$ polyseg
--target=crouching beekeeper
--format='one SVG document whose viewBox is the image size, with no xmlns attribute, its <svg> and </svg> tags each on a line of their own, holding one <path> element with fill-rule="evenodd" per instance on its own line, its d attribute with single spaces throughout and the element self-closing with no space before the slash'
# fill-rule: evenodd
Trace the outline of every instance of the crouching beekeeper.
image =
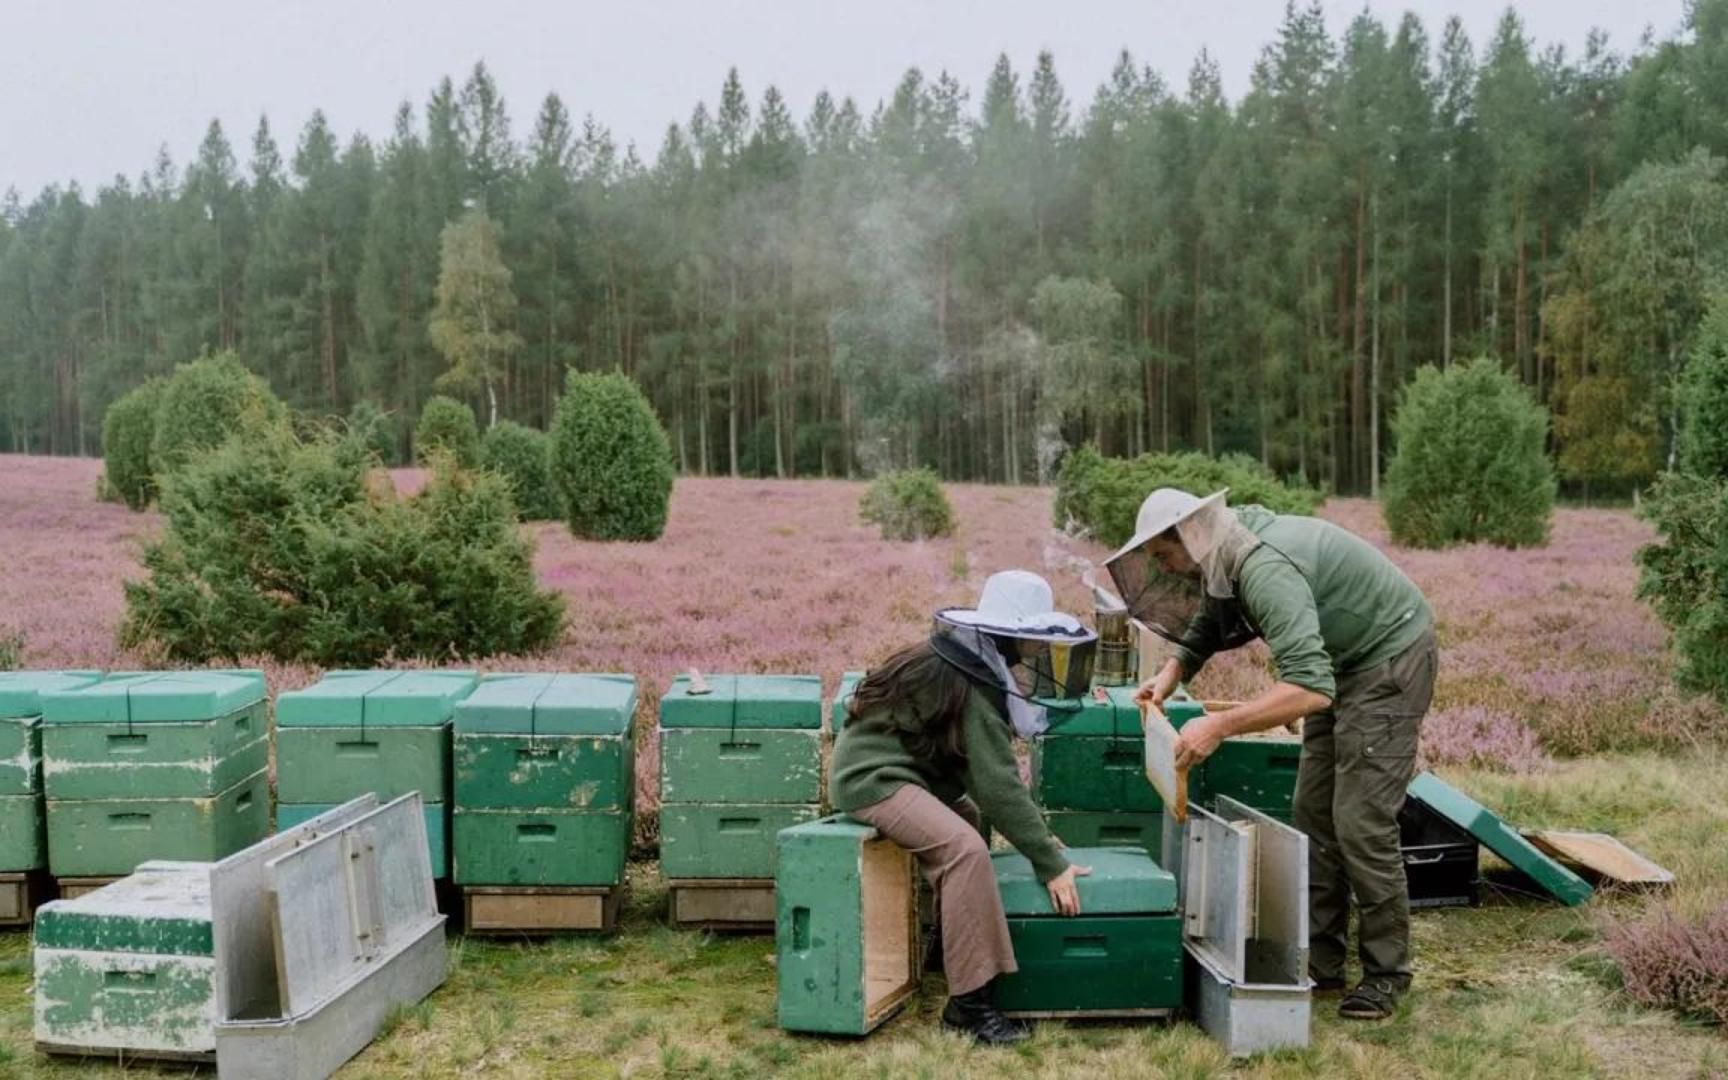
<svg viewBox="0 0 1728 1080">
<path fill-rule="evenodd" d="M 1078 877 L 1090 869 L 1071 865 L 1020 777 L 1012 739 L 1038 736 L 1049 723 L 1045 708 L 1032 700 L 1043 682 L 1062 681 L 1068 657 L 1097 639 L 1071 615 L 1053 611 L 1053 593 L 1045 579 L 1026 571 L 1007 571 L 988 578 L 977 607 L 937 612 L 930 637 L 895 653 L 861 679 L 848 706 L 849 718 L 834 744 L 831 793 L 836 808 L 874 827 L 915 856 L 938 893 L 944 968 L 951 996 L 942 1014 L 943 1024 L 987 1044 L 1011 1044 L 1030 1033 L 997 1009 L 992 990 L 996 978 L 1018 969 L 980 815 L 998 829 L 1031 864 L 1059 914 L 1079 914 Z M 1089 679 L 1090 665 L 1075 664 L 1074 671 Z M 1056 690 L 1077 697 L 1077 687 Z"/>
<path fill-rule="evenodd" d="M 1259 506 L 1228 508 L 1223 491 L 1202 499 L 1176 489 L 1159 489 L 1146 498 L 1138 514 L 1135 536 L 1106 564 L 1134 616 L 1177 647 L 1174 656 L 1139 688 L 1137 697 L 1159 705 L 1213 655 L 1263 638 L 1272 653 L 1279 681 L 1265 693 L 1237 707 L 1191 720 L 1181 729 L 1177 764 L 1193 767 L 1231 736 L 1270 729 L 1306 717 L 1292 823 L 1310 837 L 1310 972 L 1318 990 L 1340 992 L 1345 986 L 1350 897 L 1356 896 L 1362 981 L 1344 997 L 1339 1010 L 1344 1017 L 1375 1020 L 1389 1016 L 1412 979 L 1409 910 L 1397 819 L 1413 774 L 1420 724 L 1430 705 L 1438 660 L 1432 611 L 1418 588 L 1383 553 L 1345 529 L 1315 518 L 1274 514 Z"/>
</svg>

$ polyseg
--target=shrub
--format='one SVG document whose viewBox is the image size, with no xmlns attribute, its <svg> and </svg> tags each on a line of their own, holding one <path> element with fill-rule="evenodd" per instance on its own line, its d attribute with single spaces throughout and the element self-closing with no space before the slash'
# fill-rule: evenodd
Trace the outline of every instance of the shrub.
<svg viewBox="0 0 1728 1080">
<path fill-rule="evenodd" d="M 1719 699 L 1728 702 L 1728 596 L 1724 596 L 1720 583 L 1728 580 L 1728 549 L 1723 531 L 1728 527 L 1728 486 L 1720 479 L 1668 472 L 1660 477 L 1640 511 L 1657 529 L 1661 542 L 1640 549 L 1638 595 L 1651 602 L 1658 616 L 1673 633 L 1680 662 L 1675 676 L 1685 688 L 1710 692 Z"/>
<path fill-rule="evenodd" d="M 1461 765 L 1519 774 L 1539 771 L 1551 763 L 1537 735 L 1529 725 L 1509 712 L 1472 705 L 1438 710 L 1428 715 L 1421 725 L 1419 755 L 1424 768 L 1439 765 Z"/>
<path fill-rule="evenodd" d="M 865 522 L 879 525 L 883 539 L 911 541 L 952 534 L 954 527 L 953 512 L 936 473 L 927 467 L 883 473 L 872 482 L 860 502 L 860 516 Z"/>
<path fill-rule="evenodd" d="M 1090 443 L 1068 454 L 1058 474 L 1054 524 L 1063 529 L 1078 524 L 1104 545 L 1115 547 L 1131 539 L 1138 510 L 1145 497 L 1159 487 L 1174 487 L 1202 497 L 1229 487 L 1231 505 L 1259 504 L 1276 513 L 1311 515 L 1324 499 L 1318 491 L 1283 483 L 1258 460 L 1238 453 L 1215 458 L 1196 452 L 1148 454 L 1132 459 L 1105 458 Z"/>
<path fill-rule="evenodd" d="M 552 476 L 571 530 L 577 536 L 600 540 L 653 540 L 663 533 L 674 474 L 669 441 L 651 406 L 634 382 L 622 373 L 590 374 L 571 371 L 552 426 Z"/>
<path fill-rule="evenodd" d="M 506 479 L 512 491 L 519 516 L 526 521 L 557 521 L 562 515 L 551 480 L 550 461 L 550 439 L 544 432 L 509 421 L 503 421 L 486 433 L 481 443 L 481 465 Z"/>
<path fill-rule="evenodd" d="M 1722 906 L 1699 918 L 1687 920 L 1666 904 L 1641 919 L 1616 923 L 1606 936 L 1606 949 L 1619 965 L 1626 993 L 1635 1001 L 1646 1006 L 1671 1009 L 1687 1017 L 1720 1025 L 1728 1023 L 1728 906 Z"/>
<path fill-rule="evenodd" d="M 430 398 L 424 406 L 415 434 L 415 454 L 422 463 L 429 462 L 440 453 L 449 454 L 460 468 L 470 469 L 477 467 L 480 459 L 480 440 L 478 426 L 472 409 L 463 403 L 442 395 Z"/>
<path fill-rule="evenodd" d="M 150 379 L 123 395 L 110 405 L 103 418 L 104 487 L 132 510 L 142 510 L 150 504 L 156 491 L 151 464 L 151 450 L 164 381 L 160 379 Z"/>
<path fill-rule="evenodd" d="M 1404 390 L 1392 427 L 1396 447 L 1386 473 L 1383 509 L 1392 538 L 1400 544 L 1428 548 L 1483 541 L 1510 548 L 1546 544 L 1556 489 L 1553 467 L 1545 449 L 1549 415 L 1514 378 L 1488 357 L 1442 371 L 1424 367 Z"/>
<path fill-rule="evenodd" d="M 161 388 L 151 446 L 151 469 L 159 489 L 166 475 L 203 452 L 218 447 L 234 434 L 257 435 L 286 423 L 287 411 L 261 379 L 247 370 L 232 352 L 223 352 L 178 366 Z"/>
<path fill-rule="evenodd" d="M 385 466 L 394 467 L 403 464 L 400 442 L 400 425 L 395 415 L 384 411 L 371 401 L 361 399 L 351 408 L 346 423 L 348 431 Z"/>
<path fill-rule="evenodd" d="M 1728 477 L 1728 292 L 1713 297 L 1683 373 L 1678 393 L 1681 409 L 1681 419 L 1678 437 L 1679 466 L 1687 473 L 1710 477 Z"/>
<path fill-rule="evenodd" d="M 517 529 L 507 483 L 496 475 L 458 470 L 446 456 L 435 458 L 433 479 L 420 495 L 399 499 L 388 484 L 368 485 L 369 456 L 356 439 L 325 434 L 302 440 L 285 430 L 255 440 L 236 439 L 166 478 L 160 500 L 168 527 L 143 553 L 148 578 L 125 586 L 127 613 L 121 636 L 127 646 L 154 645 L 171 660 L 198 663 L 264 653 L 283 661 L 333 665 L 371 665 L 390 657 L 439 661 L 542 650 L 559 639 L 563 598 L 535 587 L 531 544 Z"/>
</svg>

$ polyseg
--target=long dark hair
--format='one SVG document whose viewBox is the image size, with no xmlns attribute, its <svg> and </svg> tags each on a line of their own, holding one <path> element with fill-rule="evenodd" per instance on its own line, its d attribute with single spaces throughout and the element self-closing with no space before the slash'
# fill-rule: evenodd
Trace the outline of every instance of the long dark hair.
<svg viewBox="0 0 1728 1080">
<path fill-rule="evenodd" d="M 939 656 L 927 640 L 899 650 L 881 664 L 869 670 L 857 686 L 848 704 L 849 721 L 897 732 L 910 752 L 927 760 L 964 760 L 965 752 L 962 722 L 972 685 L 965 675 Z"/>
</svg>

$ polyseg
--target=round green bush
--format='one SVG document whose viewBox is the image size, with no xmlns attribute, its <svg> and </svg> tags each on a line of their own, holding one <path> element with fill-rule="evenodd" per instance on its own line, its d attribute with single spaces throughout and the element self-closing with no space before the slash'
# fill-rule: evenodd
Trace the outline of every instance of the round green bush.
<svg viewBox="0 0 1728 1080">
<path fill-rule="evenodd" d="M 1170 487 L 1203 497 L 1228 487 L 1230 505 L 1260 505 L 1278 514 L 1312 514 L 1324 500 L 1320 492 L 1282 482 L 1258 460 L 1239 453 L 1215 458 L 1196 452 L 1146 454 L 1134 459 L 1105 458 L 1089 443 L 1067 454 L 1059 471 L 1054 509 L 1054 524 L 1064 529 L 1077 525 L 1103 544 L 1115 548 L 1132 537 L 1140 504 L 1155 488 Z"/>
<path fill-rule="evenodd" d="M 1491 358 L 1481 358 L 1445 371 L 1424 367 L 1405 389 L 1392 424 L 1395 447 L 1385 478 L 1383 510 L 1394 541 L 1408 546 L 1438 548 L 1461 543 L 1486 542 L 1507 548 L 1542 545 L 1547 540 L 1556 488 L 1554 470 L 1545 447 L 1550 417 L 1522 385 Z"/>
<path fill-rule="evenodd" d="M 954 516 L 937 474 L 928 467 L 883 473 L 872 482 L 860 502 L 860 517 L 866 522 L 878 525 L 883 539 L 908 541 L 951 535 L 954 529 Z"/>
<path fill-rule="evenodd" d="M 1681 421 L 1678 440 L 1679 462 L 1681 470 L 1699 476 L 1728 477 L 1728 293 L 1713 298 L 1686 365 L 1680 387 Z"/>
<path fill-rule="evenodd" d="M 669 440 L 647 399 L 633 381 L 622 373 L 590 374 L 571 371 L 551 429 L 553 481 L 573 534 L 596 540 L 653 540 L 664 531 L 674 472 Z"/>
<path fill-rule="evenodd" d="M 248 371 L 232 352 L 223 352 L 178 366 L 161 389 L 151 448 L 151 468 L 159 487 L 165 475 L 197 456 L 221 445 L 233 434 L 257 435 L 285 424 L 287 411 L 261 378 Z"/>
<path fill-rule="evenodd" d="M 360 400 L 351 408 L 347 420 L 347 431 L 385 466 L 394 467 L 402 464 L 400 444 L 400 425 L 395 415 L 384 411 L 370 400 Z"/>
<path fill-rule="evenodd" d="M 544 432 L 510 421 L 502 421 L 486 433 L 481 442 L 481 465 L 501 476 L 510 484 L 520 518 L 526 521 L 556 521 L 562 516 L 551 478 L 550 439 Z"/>
<path fill-rule="evenodd" d="M 149 380 L 123 395 L 110 405 L 103 419 L 102 441 L 105 471 L 105 487 L 133 510 L 145 509 L 155 497 L 156 489 L 151 463 L 151 450 L 164 381 L 158 378 Z"/>
<path fill-rule="evenodd" d="M 415 453 L 420 462 L 429 462 L 434 454 L 440 451 L 450 454 L 461 468 L 478 467 L 480 456 L 480 436 L 474 413 L 468 405 L 440 394 L 428 400 L 423 408 L 415 436 Z"/>
</svg>

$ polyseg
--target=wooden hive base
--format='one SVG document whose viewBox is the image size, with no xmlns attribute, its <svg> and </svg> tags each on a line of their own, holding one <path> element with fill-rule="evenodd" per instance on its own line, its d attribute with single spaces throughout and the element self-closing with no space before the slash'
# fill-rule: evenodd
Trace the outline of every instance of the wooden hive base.
<svg viewBox="0 0 1728 1080">
<path fill-rule="evenodd" d="M 677 927 L 719 930 L 772 932 L 775 927 L 776 913 L 774 879 L 668 879 L 670 922 Z"/>
<path fill-rule="evenodd" d="M 60 899 L 74 899 L 120 880 L 124 875 L 99 877 L 61 877 L 56 880 Z"/>
<path fill-rule="evenodd" d="M 38 871 L 0 873 L 0 927 L 23 927 L 32 924 L 35 908 L 51 896 L 52 881 L 45 873 Z"/>
<path fill-rule="evenodd" d="M 516 934 L 539 935 L 590 931 L 609 932 L 615 930 L 623 891 L 622 887 L 533 886 L 523 887 L 466 886 L 462 888 L 464 928 L 469 935 Z"/>
<path fill-rule="evenodd" d="M 84 1063 L 98 1063 L 110 1061 L 123 1068 L 137 1061 L 152 1061 L 178 1063 L 192 1065 L 216 1065 L 216 1054 L 212 1051 L 199 1052 L 156 1049 L 141 1050 L 104 1048 L 96 1049 L 86 1046 L 70 1045 L 34 1040 L 34 1048 L 40 1053 L 62 1057 L 79 1058 Z"/>
</svg>

